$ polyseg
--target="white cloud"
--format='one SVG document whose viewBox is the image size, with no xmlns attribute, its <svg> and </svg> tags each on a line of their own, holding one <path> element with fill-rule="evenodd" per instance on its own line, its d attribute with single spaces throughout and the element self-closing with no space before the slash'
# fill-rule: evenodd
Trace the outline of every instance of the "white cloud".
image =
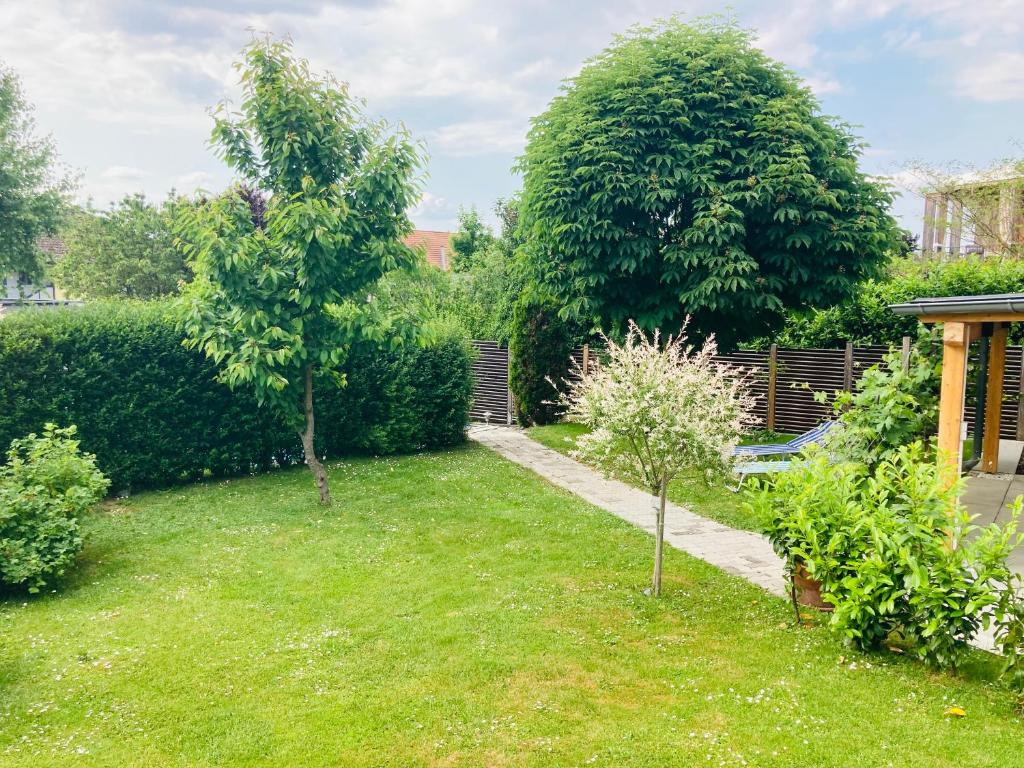
<svg viewBox="0 0 1024 768">
<path fill-rule="evenodd" d="M 194 171 L 179 176 L 174 179 L 172 185 L 176 192 L 186 195 L 190 195 L 198 190 L 211 191 L 215 191 L 218 183 L 221 180 L 213 174 L 206 171 Z"/>
<path fill-rule="evenodd" d="M 100 173 L 100 178 L 112 181 L 137 182 L 143 179 L 149 175 L 146 171 L 138 167 L 126 166 L 110 166 Z"/>
<path fill-rule="evenodd" d="M 711 0 L 567 0 L 558 4 L 537 0 L 501 4 L 472 0 L 351 0 L 347 2 L 264 0 L 36 0 L 0 3 L 0 57 L 22 75 L 28 97 L 39 106 L 39 125 L 54 132 L 67 162 L 84 170 L 82 192 L 103 201 L 143 187 L 149 195 L 163 195 L 172 185 L 185 192 L 201 186 L 213 190 L 226 183 L 229 174 L 207 148 L 210 124 L 206 108 L 225 96 L 237 95 L 237 74 L 231 66 L 249 36 L 247 28 L 289 35 L 316 71 L 330 71 L 351 84 L 354 95 L 367 97 L 370 112 L 402 117 L 429 144 L 437 164 L 474 156 L 474 172 L 509 166 L 498 159 L 521 151 L 531 116 L 540 113 L 565 78 L 631 24 L 682 11 L 692 17 L 721 7 Z M 963 98 L 991 101 L 1024 98 L 1024 19 L 1019 0 L 796 0 L 785 4 L 736 0 L 738 22 L 758 30 L 758 42 L 768 53 L 799 71 L 818 96 L 857 90 L 859 83 L 835 70 L 840 56 L 859 44 L 869 59 L 877 47 L 930 59 L 935 79 Z M 449 173 L 445 193 L 454 200 L 465 178 Z M 494 185 L 495 195 L 507 192 L 504 178 Z"/>
<path fill-rule="evenodd" d="M 988 102 L 1010 101 L 1024 99 L 1024 52 L 1003 52 L 987 56 L 968 62 L 962 62 L 956 74 L 955 85 L 959 95 L 979 101 Z"/>
<path fill-rule="evenodd" d="M 811 75 L 803 79 L 805 83 L 817 96 L 841 92 L 842 90 L 842 85 L 837 79 L 827 76 Z"/>
<path fill-rule="evenodd" d="M 410 216 L 416 223 L 425 220 L 435 221 L 439 219 L 454 219 L 457 212 L 457 206 L 445 198 L 425 191 L 417 204 L 410 212 Z"/>
<path fill-rule="evenodd" d="M 441 127 L 427 137 L 427 144 L 432 153 L 438 153 L 454 156 L 470 156 L 488 154 L 517 154 L 523 149 L 528 128 L 527 120 L 483 120 L 452 123 Z"/>
</svg>

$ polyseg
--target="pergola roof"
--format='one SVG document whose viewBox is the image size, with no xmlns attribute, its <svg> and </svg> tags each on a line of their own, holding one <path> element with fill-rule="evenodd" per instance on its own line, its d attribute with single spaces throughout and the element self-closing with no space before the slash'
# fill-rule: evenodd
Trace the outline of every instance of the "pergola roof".
<svg viewBox="0 0 1024 768">
<path fill-rule="evenodd" d="M 922 298 L 889 306 L 897 315 L 916 316 L 922 323 L 943 323 L 943 355 L 940 394 L 937 457 L 945 482 L 952 484 L 960 474 L 962 462 L 964 415 L 968 345 L 975 340 L 981 341 L 976 418 L 983 427 L 983 432 L 975 431 L 976 442 L 981 443 L 981 465 L 984 472 L 995 472 L 998 464 L 999 432 L 1008 327 L 1008 323 L 1024 321 L 1024 293 Z"/>
<path fill-rule="evenodd" d="M 921 298 L 905 303 L 890 305 L 890 309 L 896 314 L 918 316 L 924 322 L 936 321 L 942 318 L 954 318 L 967 322 L 974 320 L 998 320 L 1003 321 L 1024 320 L 1024 293 L 928 298 Z"/>
</svg>

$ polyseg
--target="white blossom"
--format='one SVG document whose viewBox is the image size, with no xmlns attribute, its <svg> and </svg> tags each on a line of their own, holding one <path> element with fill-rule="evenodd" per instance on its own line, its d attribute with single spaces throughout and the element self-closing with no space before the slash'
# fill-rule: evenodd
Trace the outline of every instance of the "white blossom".
<svg viewBox="0 0 1024 768">
<path fill-rule="evenodd" d="M 732 470 L 732 451 L 743 431 L 752 423 L 753 401 L 746 370 L 714 360 L 717 350 L 713 336 L 699 349 L 687 344 L 684 327 L 678 336 L 662 341 L 658 330 L 649 338 L 632 320 L 622 345 L 604 336 L 607 360 L 586 374 L 577 365 L 576 376 L 562 397 L 569 418 L 591 427 L 591 431 L 579 438 L 573 456 L 644 487 L 660 499 L 654 591 L 660 590 L 660 551 L 663 526 L 665 486 L 682 471 L 691 471 L 703 475 L 707 482 Z"/>
</svg>

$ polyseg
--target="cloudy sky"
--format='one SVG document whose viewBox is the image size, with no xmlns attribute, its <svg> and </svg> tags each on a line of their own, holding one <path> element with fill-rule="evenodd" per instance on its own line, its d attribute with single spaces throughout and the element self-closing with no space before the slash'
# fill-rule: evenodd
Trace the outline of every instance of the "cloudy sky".
<svg viewBox="0 0 1024 768">
<path fill-rule="evenodd" d="M 404 124 L 429 147 L 430 159 L 424 197 L 412 217 L 419 228 L 452 228 L 460 204 L 489 212 L 495 198 L 513 193 L 519 184 L 510 167 L 521 150 L 530 117 L 542 111 L 563 80 L 628 26 L 677 13 L 687 18 L 724 10 L 726 5 L 702 1 L 590 0 L 477 2 L 473 0 L 350 0 L 346 2 L 247 0 L 91 0 L 85 3 L 50 0 L 0 0 L 0 60 L 20 73 L 41 130 L 52 132 L 64 161 L 81 174 L 80 196 L 104 205 L 133 190 L 161 198 L 170 188 L 218 190 L 230 181 L 227 172 L 207 147 L 210 105 L 238 94 L 232 62 L 254 29 L 292 37 L 297 51 L 318 69 L 331 71 L 367 100 L 370 112 Z M 781 2 L 734 0 L 730 11 L 740 23 L 757 31 L 759 46 L 797 71 L 821 98 L 824 111 L 854 124 L 870 146 L 863 163 L 872 174 L 899 174 L 908 162 L 944 163 L 953 160 L 982 165 L 1024 150 L 1024 0 L 792 0 Z M 919 203 L 908 196 L 896 206 L 904 224 L 918 231 Z"/>
</svg>

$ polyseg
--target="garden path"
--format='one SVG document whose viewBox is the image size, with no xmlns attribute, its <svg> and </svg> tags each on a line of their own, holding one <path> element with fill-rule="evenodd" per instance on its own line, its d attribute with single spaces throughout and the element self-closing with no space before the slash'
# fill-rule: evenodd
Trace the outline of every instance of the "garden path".
<svg viewBox="0 0 1024 768">
<path fill-rule="evenodd" d="M 652 496 L 622 482 L 608 479 L 592 469 L 534 441 L 516 428 L 487 425 L 472 425 L 469 430 L 469 437 L 512 461 L 532 470 L 555 485 L 574 493 L 589 502 L 653 534 L 655 517 Z M 676 548 L 750 581 L 776 595 L 785 596 L 787 592 L 782 561 L 774 552 L 767 539 L 756 533 L 738 530 L 695 514 L 682 506 L 669 503 L 666 510 L 665 541 Z"/>
<path fill-rule="evenodd" d="M 654 534 L 654 516 L 652 496 L 624 483 L 606 478 L 596 471 L 532 440 L 521 430 L 513 427 L 473 424 L 467 432 L 470 438 L 543 477 L 553 484 L 574 493 L 590 503 Z M 776 555 L 767 539 L 760 534 L 734 529 L 695 514 L 684 507 L 670 502 L 666 511 L 665 541 L 672 546 L 751 582 L 775 595 L 789 597 L 782 560 Z M 994 651 L 993 629 L 979 632 L 972 644 L 984 650 Z"/>
</svg>

